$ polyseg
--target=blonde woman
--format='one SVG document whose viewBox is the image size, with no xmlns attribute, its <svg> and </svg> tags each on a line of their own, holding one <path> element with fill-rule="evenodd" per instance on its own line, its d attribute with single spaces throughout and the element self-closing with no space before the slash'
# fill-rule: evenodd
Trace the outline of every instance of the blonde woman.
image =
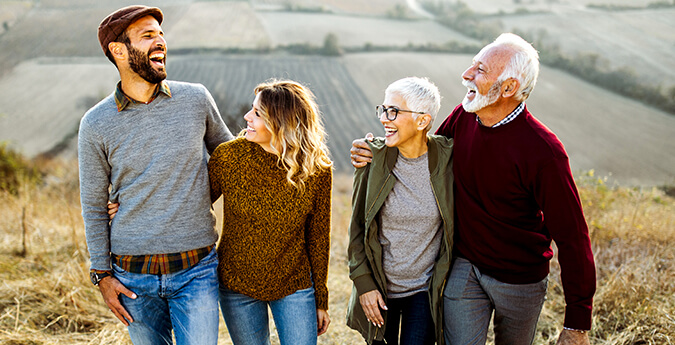
<svg viewBox="0 0 675 345">
<path fill-rule="evenodd" d="M 257 85 L 252 109 L 244 116 L 248 126 L 237 139 L 221 144 L 214 152 L 208 164 L 212 201 L 223 195 L 224 218 L 221 238 L 218 248 L 221 311 L 234 344 L 269 344 L 268 306 L 271 311 L 282 344 L 316 344 L 318 335 L 325 333 L 329 324 L 327 280 L 331 207 L 332 163 L 328 156 L 317 104 L 311 91 L 297 82 L 275 80 Z"/>
</svg>

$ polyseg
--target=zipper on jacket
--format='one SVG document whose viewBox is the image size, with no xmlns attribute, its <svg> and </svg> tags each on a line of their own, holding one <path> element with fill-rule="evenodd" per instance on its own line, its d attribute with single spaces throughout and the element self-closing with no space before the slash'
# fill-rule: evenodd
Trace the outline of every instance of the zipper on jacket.
<svg viewBox="0 0 675 345">
<path fill-rule="evenodd" d="M 444 224 L 444 230 L 447 229 L 447 223 L 440 206 L 433 183 L 430 178 L 433 194 L 442 219 Z M 441 293 L 440 299 L 444 298 L 443 295 L 447 282 L 448 275 L 449 275 L 452 269 L 452 255 L 448 255 L 450 256 L 450 265 L 448 273 L 445 276 L 442 283 L 441 288 L 440 295 Z M 442 339 L 436 341 L 440 344 L 442 340 L 444 344 L 444 320 L 443 322 L 444 314 L 444 310 L 440 310 L 441 320 L 438 320 L 438 323 L 441 324 L 440 331 Z M 447 240 L 445 241 L 446 248 L 451 254 L 452 248 L 447 248 Z M 440 304 L 443 305 L 443 303 Z"/>
<path fill-rule="evenodd" d="M 384 188 L 384 187 L 391 176 L 393 174 L 390 172 L 382 185 L 373 203 L 368 209 L 366 215 L 368 215 L 371 211 L 382 192 Z M 438 201 L 437 202 L 438 204 Z"/>
</svg>

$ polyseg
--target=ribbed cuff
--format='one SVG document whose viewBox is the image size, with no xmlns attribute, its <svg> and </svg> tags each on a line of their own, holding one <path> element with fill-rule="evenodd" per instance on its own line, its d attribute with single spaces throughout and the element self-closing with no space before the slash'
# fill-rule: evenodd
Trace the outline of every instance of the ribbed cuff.
<svg viewBox="0 0 675 345">
<path fill-rule="evenodd" d="M 590 330 L 592 322 L 591 318 L 592 316 L 592 309 L 590 306 L 586 307 L 580 306 L 569 306 L 569 304 L 566 308 L 565 315 L 564 327 L 576 330 Z"/>
</svg>

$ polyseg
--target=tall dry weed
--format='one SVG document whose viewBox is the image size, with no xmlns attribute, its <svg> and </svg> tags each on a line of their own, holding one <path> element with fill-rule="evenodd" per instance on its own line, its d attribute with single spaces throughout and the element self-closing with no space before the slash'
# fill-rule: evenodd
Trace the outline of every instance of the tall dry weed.
<svg viewBox="0 0 675 345">
<path fill-rule="evenodd" d="M 88 280 L 88 261 L 80 210 L 76 162 L 45 161 L 40 163 L 49 173 L 40 185 L 24 185 L 18 194 L 0 193 L 0 321 L 0 344 L 130 344 L 126 331 L 107 309 L 98 291 Z M 633 189 L 607 185 L 605 179 L 599 179 L 590 172 L 578 178 L 580 192 L 590 230 L 597 268 L 598 286 L 594 304 L 593 329 L 590 334 L 593 344 L 675 344 L 675 249 L 671 243 L 675 238 L 675 201 L 657 189 Z M 363 344 L 362 337 L 345 326 L 345 315 L 351 289 L 347 266 L 348 227 L 350 213 L 351 175 L 336 175 L 333 196 L 333 223 L 328 287 L 330 291 L 329 310 L 332 321 L 328 334 L 319 338 L 319 344 Z M 554 344 L 561 329 L 564 315 L 564 300 L 557 261 L 552 260 L 548 298 L 540 318 L 535 344 Z M 231 344 L 226 328 L 221 319 L 219 344 Z M 24 256 L 19 255 L 22 250 L 24 225 L 26 230 L 26 252 Z M 273 332 L 272 343 L 279 344 L 278 339 Z"/>
</svg>

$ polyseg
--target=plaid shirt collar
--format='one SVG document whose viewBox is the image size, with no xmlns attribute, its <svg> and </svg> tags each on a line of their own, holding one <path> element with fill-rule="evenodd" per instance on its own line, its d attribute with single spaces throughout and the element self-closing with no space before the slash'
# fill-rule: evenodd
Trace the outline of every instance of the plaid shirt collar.
<svg viewBox="0 0 675 345">
<path fill-rule="evenodd" d="M 122 81 L 118 82 L 114 96 L 118 111 L 119 112 L 123 111 L 129 104 L 150 104 L 161 92 L 171 98 L 171 92 L 167 82 L 163 81 L 159 83 L 154 92 L 151 98 L 147 103 L 143 102 L 139 102 L 129 97 L 122 91 L 121 86 L 121 82 Z"/>
<path fill-rule="evenodd" d="M 514 120 L 523 110 L 525 106 L 525 102 L 521 102 L 518 107 L 503 119 L 491 127 L 492 128 L 493 128 L 504 125 Z M 478 116 L 475 117 L 477 121 L 480 125 L 484 125 L 483 124 Z"/>
</svg>

